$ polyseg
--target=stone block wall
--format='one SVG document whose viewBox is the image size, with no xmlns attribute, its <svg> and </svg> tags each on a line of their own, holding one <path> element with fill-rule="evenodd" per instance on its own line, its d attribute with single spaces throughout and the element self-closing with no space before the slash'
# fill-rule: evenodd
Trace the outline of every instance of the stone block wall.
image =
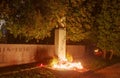
<svg viewBox="0 0 120 78">
<path fill-rule="evenodd" d="M 37 62 L 48 59 L 55 56 L 55 46 L 53 45 L 41 45 L 25 44 L 0 44 L 0 67 L 5 66 L 13 65 L 24 64 L 28 63 Z M 82 57 L 85 52 L 85 46 L 75 45 L 67 45 L 66 52 L 67 52 L 72 55 L 74 59 L 77 59 Z"/>
</svg>

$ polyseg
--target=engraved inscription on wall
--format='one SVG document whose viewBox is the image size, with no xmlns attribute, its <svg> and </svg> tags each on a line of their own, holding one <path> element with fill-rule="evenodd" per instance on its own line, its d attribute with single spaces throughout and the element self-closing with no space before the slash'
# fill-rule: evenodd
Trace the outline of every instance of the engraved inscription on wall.
<svg viewBox="0 0 120 78">
<path fill-rule="evenodd" d="M 30 62 L 31 60 L 31 63 L 34 59 L 34 56 L 37 50 L 37 46 L 33 45 L 21 45 L 7 44 L 0 44 L 0 63 L 7 63 L 18 64 L 24 62 Z"/>
</svg>

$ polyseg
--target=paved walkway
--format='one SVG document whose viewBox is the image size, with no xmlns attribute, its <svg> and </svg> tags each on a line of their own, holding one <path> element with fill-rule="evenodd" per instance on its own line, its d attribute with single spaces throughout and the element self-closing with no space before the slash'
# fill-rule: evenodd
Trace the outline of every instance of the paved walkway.
<svg viewBox="0 0 120 78">
<path fill-rule="evenodd" d="M 110 66 L 107 67 L 94 72 L 90 72 L 85 74 L 85 75 L 82 76 L 85 78 L 120 78 L 120 63 Z M 82 78 L 82 77 L 81 76 L 81 78 Z"/>
<path fill-rule="evenodd" d="M 120 78 L 120 63 L 113 65 L 105 68 L 98 71 L 96 72 L 100 74 L 101 74 L 106 78 Z"/>
<path fill-rule="evenodd" d="M 120 78 L 120 63 L 110 66 L 107 67 L 96 71 L 89 71 L 85 73 L 81 73 L 73 71 L 69 71 L 68 73 L 68 71 L 54 72 L 57 77 L 58 78 Z"/>
<path fill-rule="evenodd" d="M 120 78 L 120 63 L 116 64 L 115 64 L 111 66 L 109 66 L 105 68 L 98 70 L 94 71 L 90 71 L 83 73 L 78 72 L 74 71 L 59 71 L 55 70 L 54 72 L 54 70 L 50 70 L 52 73 L 53 71 L 54 76 L 55 74 L 57 78 Z M 3 73 L 5 71 L 4 67 L 3 70 L 4 70 Z M 2 73 L 1 69 L 0 72 Z M 7 70 L 9 69 L 5 69 Z"/>
</svg>

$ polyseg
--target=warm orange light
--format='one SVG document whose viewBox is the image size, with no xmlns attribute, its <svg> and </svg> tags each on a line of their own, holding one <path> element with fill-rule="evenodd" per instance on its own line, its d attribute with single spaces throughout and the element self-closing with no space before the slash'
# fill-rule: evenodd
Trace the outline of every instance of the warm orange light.
<svg viewBox="0 0 120 78">
<path fill-rule="evenodd" d="M 83 69 L 83 67 L 80 62 L 72 62 L 70 59 L 70 61 L 66 59 L 60 59 L 58 60 L 54 59 L 52 63 L 52 67 L 55 69 L 62 70 L 70 70 Z M 72 59 L 71 55 L 70 58 Z"/>
<path fill-rule="evenodd" d="M 53 68 L 58 69 L 60 69 L 67 70 L 65 69 L 70 70 L 82 69 L 83 68 L 80 62 L 76 63 L 72 62 L 68 62 L 60 64 L 55 64 L 54 63 Z"/>
</svg>

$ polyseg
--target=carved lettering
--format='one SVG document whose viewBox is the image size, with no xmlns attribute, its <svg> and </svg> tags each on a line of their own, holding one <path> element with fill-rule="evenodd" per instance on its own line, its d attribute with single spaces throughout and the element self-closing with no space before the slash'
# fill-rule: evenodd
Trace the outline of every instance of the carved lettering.
<svg viewBox="0 0 120 78">
<path fill-rule="evenodd" d="M 18 49 L 17 47 L 13 50 L 15 50 L 16 53 Z"/>
<path fill-rule="evenodd" d="M 26 51 L 29 51 L 29 47 L 26 47 Z"/>
<path fill-rule="evenodd" d="M 11 51 L 10 46 L 9 48 L 8 46 L 6 51 Z"/>
<path fill-rule="evenodd" d="M 19 50 L 19 52 L 23 51 L 23 48 L 20 47 Z"/>
<path fill-rule="evenodd" d="M 1 46 L 0 48 L 0 53 L 1 51 Z"/>
<path fill-rule="evenodd" d="M 3 47 L 2 51 L 5 52 L 5 47 Z"/>
</svg>

